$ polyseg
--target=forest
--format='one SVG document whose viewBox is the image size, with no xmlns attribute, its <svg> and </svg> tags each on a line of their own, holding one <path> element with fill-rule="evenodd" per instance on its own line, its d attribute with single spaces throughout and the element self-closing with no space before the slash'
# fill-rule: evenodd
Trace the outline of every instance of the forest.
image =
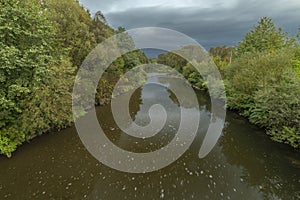
<svg viewBox="0 0 300 200">
<path fill-rule="evenodd" d="M 0 153 L 10 157 L 12 152 L 21 144 L 51 130 L 59 130 L 65 128 L 73 122 L 72 109 L 72 91 L 77 70 L 87 55 L 99 43 L 110 36 L 126 30 L 121 27 L 117 30 L 112 29 L 107 23 L 105 18 L 100 11 L 93 16 L 75 0 L 47 0 L 43 1 L 37 0 L 0 0 L 0 6 L 0 87 Z M 96 104 L 104 104 L 116 80 L 128 69 L 149 61 L 141 51 L 134 51 L 123 56 L 114 62 L 99 84 L 96 96 Z"/>
<path fill-rule="evenodd" d="M 93 15 L 76 1 L 72 0 L 0 0 L 0 136 L 0 153 L 8 157 L 23 143 L 27 142 L 34 138 L 51 130 L 60 130 L 66 128 L 73 122 L 72 109 L 72 91 L 76 72 L 85 58 L 94 47 L 112 35 L 126 31 L 121 27 L 115 30 L 109 26 L 104 16 L 100 11 Z M 296 148 L 300 148 L 300 56 L 299 35 L 292 36 L 275 25 L 271 18 L 264 17 L 259 20 L 257 25 L 250 30 L 236 47 L 219 46 L 211 48 L 209 52 L 222 75 L 226 87 L 227 107 L 246 117 L 252 123 L 266 130 L 267 134 L 275 141 L 285 143 Z M 96 96 L 96 105 L 102 105 L 108 101 L 114 85 L 119 78 L 129 69 L 149 61 L 142 51 L 134 51 L 119 58 L 112 64 L 99 84 Z M 188 63 L 174 53 L 168 52 L 151 61 L 171 66 L 184 75 L 197 89 L 206 90 L 206 84 L 201 76 L 196 72 L 195 67 L 204 63 Z M 220 98 L 224 98 L 224 94 L 216 94 Z"/>
</svg>

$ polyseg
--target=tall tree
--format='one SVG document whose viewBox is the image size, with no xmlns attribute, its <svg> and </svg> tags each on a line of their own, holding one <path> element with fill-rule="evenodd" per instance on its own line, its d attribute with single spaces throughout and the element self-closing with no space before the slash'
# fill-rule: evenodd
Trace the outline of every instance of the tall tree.
<svg viewBox="0 0 300 200">
<path fill-rule="evenodd" d="M 245 35 L 244 40 L 238 44 L 237 52 L 238 56 L 245 53 L 250 52 L 254 52 L 273 51 L 293 44 L 293 40 L 287 37 L 287 33 L 283 32 L 281 27 L 276 27 L 272 19 L 268 17 L 263 17 L 253 29 Z"/>
<path fill-rule="evenodd" d="M 95 36 L 96 42 L 98 44 L 100 43 L 105 39 L 113 35 L 114 34 L 114 30 L 110 27 L 108 26 L 107 21 L 105 17 L 102 13 L 103 12 L 99 11 L 94 15 L 92 22 L 92 26 L 91 29 Z"/>
<path fill-rule="evenodd" d="M 77 1 L 71 0 L 47 0 L 43 2 L 43 7 L 49 12 L 48 18 L 54 25 L 58 31 L 56 36 L 61 42 L 63 48 L 67 48 L 69 56 L 74 66 L 79 67 L 84 59 L 91 50 L 96 44 L 95 34 L 91 31 L 93 24 L 89 14 Z"/>
</svg>

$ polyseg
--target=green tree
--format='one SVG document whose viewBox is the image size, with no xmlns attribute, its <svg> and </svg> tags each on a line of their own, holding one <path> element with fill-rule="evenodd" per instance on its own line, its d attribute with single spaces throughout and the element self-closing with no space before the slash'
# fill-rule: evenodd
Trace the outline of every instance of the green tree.
<svg viewBox="0 0 300 200">
<path fill-rule="evenodd" d="M 233 55 L 234 55 L 236 51 L 236 47 L 228 47 L 225 45 L 223 46 L 218 46 L 214 48 L 210 48 L 209 52 L 211 56 L 215 57 L 219 57 L 221 60 L 222 61 L 229 63 L 231 63 Z"/>
<path fill-rule="evenodd" d="M 292 66 L 295 54 L 293 49 L 285 48 L 270 52 L 247 53 L 236 59 L 226 70 L 226 83 L 228 106 L 229 108 L 237 110 L 243 115 L 249 118 L 250 122 L 266 129 L 268 134 L 270 134 L 274 140 L 286 143 L 296 147 L 300 147 L 299 127 L 300 117 L 300 101 L 299 96 L 300 92 L 299 88 L 300 82 L 299 76 L 295 72 Z"/>
<path fill-rule="evenodd" d="M 71 0 L 47 0 L 42 2 L 43 9 L 46 9 L 48 14 L 47 18 L 51 21 L 57 30 L 56 35 L 57 39 L 59 39 L 61 43 L 61 48 L 65 48 L 68 52 L 68 56 L 70 57 L 72 62 L 74 66 L 79 67 L 84 59 L 88 54 L 96 45 L 96 41 L 95 34 L 98 34 L 97 37 L 99 41 L 100 33 L 94 28 L 98 26 L 98 22 L 96 19 L 92 22 L 90 15 L 77 1 Z M 90 30 L 92 29 L 96 32 L 94 33 Z"/>
<path fill-rule="evenodd" d="M 248 52 L 255 52 L 274 51 L 278 49 L 280 49 L 284 47 L 292 46 L 294 42 L 294 40 L 287 37 L 287 33 L 282 31 L 282 28 L 277 28 L 274 23 L 272 19 L 268 17 L 264 17 L 259 20 L 257 27 L 256 26 L 246 34 L 243 41 L 238 44 L 237 53 L 238 56 Z"/>
<path fill-rule="evenodd" d="M 70 87 L 72 82 L 73 72 L 69 67 L 71 66 L 67 59 L 63 55 L 63 51 L 56 49 L 58 43 L 56 39 L 56 34 L 55 29 L 47 18 L 48 15 L 47 10 L 42 9 L 40 0 L 28 0 L 24 1 L 16 0 L 1 0 L 0 25 L 0 94 L 0 153 L 10 156 L 12 151 L 14 151 L 18 145 L 25 141 L 54 127 L 60 127 L 67 122 L 71 121 L 70 105 L 71 101 Z"/>
<path fill-rule="evenodd" d="M 100 10 L 99 12 L 98 10 L 92 20 L 92 25 L 91 29 L 95 37 L 96 41 L 97 44 L 101 43 L 103 40 L 113 35 L 115 31 L 110 27 L 107 24 L 106 18 L 105 17 Z"/>
<path fill-rule="evenodd" d="M 183 69 L 183 67 L 187 65 L 188 62 L 183 58 L 178 55 L 174 52 L 167 52 L 169 53 L 161 54 L 159 55 L 157 61 L 160 65 L 161 64 L 172 67 L 173 68 L 179 72 L 182 73 Z"/>
<path fill-rule="evenodd" d="M 279 50 L 275 52 L 271 53 L 250 53 L 243 55 L 235 60 L 226 70 L 226 78 L 228 94 L 228 105 L 232 108 L 240 110 L 246 112 L 245 116 L 251 105 L 252 107 L 254 94 L 259 90 L 268 90 L 270 86 L 278 83 L 283 80 L 283 73 L 290 68 L 290 63 L 292 56 L 291 51 L 284 49 L 286 50 Z"/>
</svg>

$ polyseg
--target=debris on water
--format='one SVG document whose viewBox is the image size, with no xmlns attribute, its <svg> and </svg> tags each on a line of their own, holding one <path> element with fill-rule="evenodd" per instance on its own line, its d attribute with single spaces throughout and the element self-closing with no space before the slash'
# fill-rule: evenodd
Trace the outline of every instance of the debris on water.
<svg viewBox="0 0 300 200">
<path fill-rule="evenodd" d="M 180 185 L 183 185 L 184 181 L 182 180 L 181 179 Z"/>
<path fill-rule="evenodd" d="M 161 189 L 161 193 L 160 198 L 163 199 L 164 197 L 164 189 Z"/>
</svg>

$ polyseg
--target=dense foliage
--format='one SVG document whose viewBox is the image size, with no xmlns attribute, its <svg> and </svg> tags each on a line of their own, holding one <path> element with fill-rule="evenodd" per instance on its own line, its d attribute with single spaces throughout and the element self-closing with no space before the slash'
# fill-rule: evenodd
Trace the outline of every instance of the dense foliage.
<svg viewBox="0 0 300 200">
<path fill-rule="evenodd" d="M 300 82 L 299 77 L 295 72 L 291 66 L 291 61 L 294 56 L 291 50 L 284 49 L 271 53 L 253 53 L 241 56 L 232 65 L 228 67 L 227 72 L 228 106 L 233 109 L 237 109 L 241 114 L 249 118 L 251 122 L 267 129 L 271 135 L 276 136 L 277 140 L 280 135 L 280 131 L 285 130 L 286 127 L 290 128 L 296 132 L 293 136 L 295 140 L 289 139 L 289 143 L 295 146 L 299 146 L 299 133 L 295 130 L 299 130 L 300 108 L 300 100 L 299 96 L 300 92 Z M 284 137 L 284 132 L 281 136 Z"/>
<path fill-rule="evenodd" d="M 207 53 L 206 51 L 198 46 L 188 45 L 189 46 L 184 46 L 177 50 L 163 54 L 159 55 L 156 61 L 157 63 L 169 66 L 175 69 L 183 75 L 196 89 L 203 90 L 207 90 L 207 84 L 211 84 L 210 87 L 211 90 L 209 91 L 211 96 L 216 99 L 223 99 L 225 96 L 224 91 L 222 88 L 222 84 L 221 77 L 217 76 L 220 75 L 215 66 L 214 61 Z M 221 58 L 219 64 L 224 63 L 228 64 L 231 59 L 226 60 L 225 55 L 223 61 Z M 189 62 L 183 58 L 188 58 L 192 61 Z M 220 58 L 219 56 L 215 58 Z M 218 80 L 215 79 L 218 78 Z"/>
<path fill-rule="evenodd" d="M 277 28 L 271 19 L 264 16 L 250 32 L 246 34 L 244 40 L 239 43 L 237 48 L 233 47 L 220 46 L 211 48 L 209 52 L 222 75 L 226 86 L 227 96 L 228 108 L 235 110 L 250 120 L 250 122 L 266 129 L 266 132 L 276 141 L 286 143 L 296 148 L 300 148 L 300 48 L 297 42 L 297 37 L 288 37 L 288 33 L 283 32 L 281 28 Z M 197 72 L 197 68 L 203 71 L 210 65 L 205 62 L 196 62 L 188 63 L 182 58 L 174 53 L 167 53 L 159 56 L 157 62 L 171 66 L 180 72 L 196 87 L 202 89 L 206 89 L 206 83 L 201 75 Z M 216 93 L 215 96 L 223 97 L 223 95 Z"/>
<path fill-rule="evenodd" d="M 250 122 L 266 129 L 267 133 L 275 140 L 281 142 L 289 144 L 294 147 L 300 147 L 300 87 L 299 64 L 300 57 L 299 54 L 299 46 L 297 46 L 296 39 L 287 37 L 288 33 L 283 33 L 281 29 L 276 27 L 270 18 L 262 18 L 259 22 L 257 26 L 247 33 L 243 41 L 239 43 L 237 50 L 237 56 L 233 63 L 226 68 L 226 79 L 228 95 L 228 104 L 229 108 L 236 109 L 243 115 L 249 118 Z"/>
<path fill-rule="evenodd" d="M 228 47 L 225 45 L 223 46 L 218 46 L 214 48 L 215 47 L 210 48 L 209 53 L 212 57 L 214 62 L 218 68 L 221 74 L 224 76 L 226 66 L 229 64 L 231 64 L 234 56 L 236 53 L 236 47 L 230 46 L 232 47 Z"/>
<path fill-rule="evenodd" d="M 1 71 L 0 72 L 0 106 L 0 152 L 8 156 L 14 151 L 19 144 L 53 127 L 62 128 L 70 122 L 72 118 L 70 113 L 64 111 L 69 111 L 71 107 L 69 103 L 71 100 L 70 88 L 72 85 L 72 75 L 74 71 L 71 66 L 71 63 L 64 53 L 64 49 L 56 49 L 58 42 L 56 39 L 56 32 L 55 28 L 47 18 L 47 12 L 41 8 L 39 1 L 21 1 L 13 0 L 11 1 L 1 0 L 0 28 L 0 47 L 1 51 L 0 64 Z"/>
<path fill-rule="evenodd" d="M 73 119 L 72 113 L 71 94 L 74 82 L 75 73 L 88 53 L 100 42 L 116 33 L 125 30 L 120 28 L 117 32 L 108 26 L 104 17 L 100 11 L 92 19 L 89 13 L 77 1 L 71 0 L 0 0 L 0 117 L 0 153 L 10 157 L 12 152 L 16 149 L 18 145 L 52 129 L 60 129 L 69 125 Z M 104 79 L 100 81 L 95 101 L 100 104 L 100 99 L 104 96 L 108 98 L 115 80 L 128 69 L 140 64 L 148 62 L 146 56 L 140 51 L 136 51 L 122 57 L 112 64 Z"/>
<path fill-rule="evenodd" d="M 264 17 L 262 18 L 261 18 L 257 26 L 254 27 L 250 32 L 246 34 L 244 40 L 239 43 L 238 46 L 237 51 L 237 55 L 240 56 L 246 53 L 250 52 L 266 52 L 275 51 L 284 47 L 289 47 L 293 45 L 294 41 L 294 39 L 290 38 L 288 38 L 288 33 L 282 31 L 282 28 L 277 28 L 270 17 Z"/>
</svg>

